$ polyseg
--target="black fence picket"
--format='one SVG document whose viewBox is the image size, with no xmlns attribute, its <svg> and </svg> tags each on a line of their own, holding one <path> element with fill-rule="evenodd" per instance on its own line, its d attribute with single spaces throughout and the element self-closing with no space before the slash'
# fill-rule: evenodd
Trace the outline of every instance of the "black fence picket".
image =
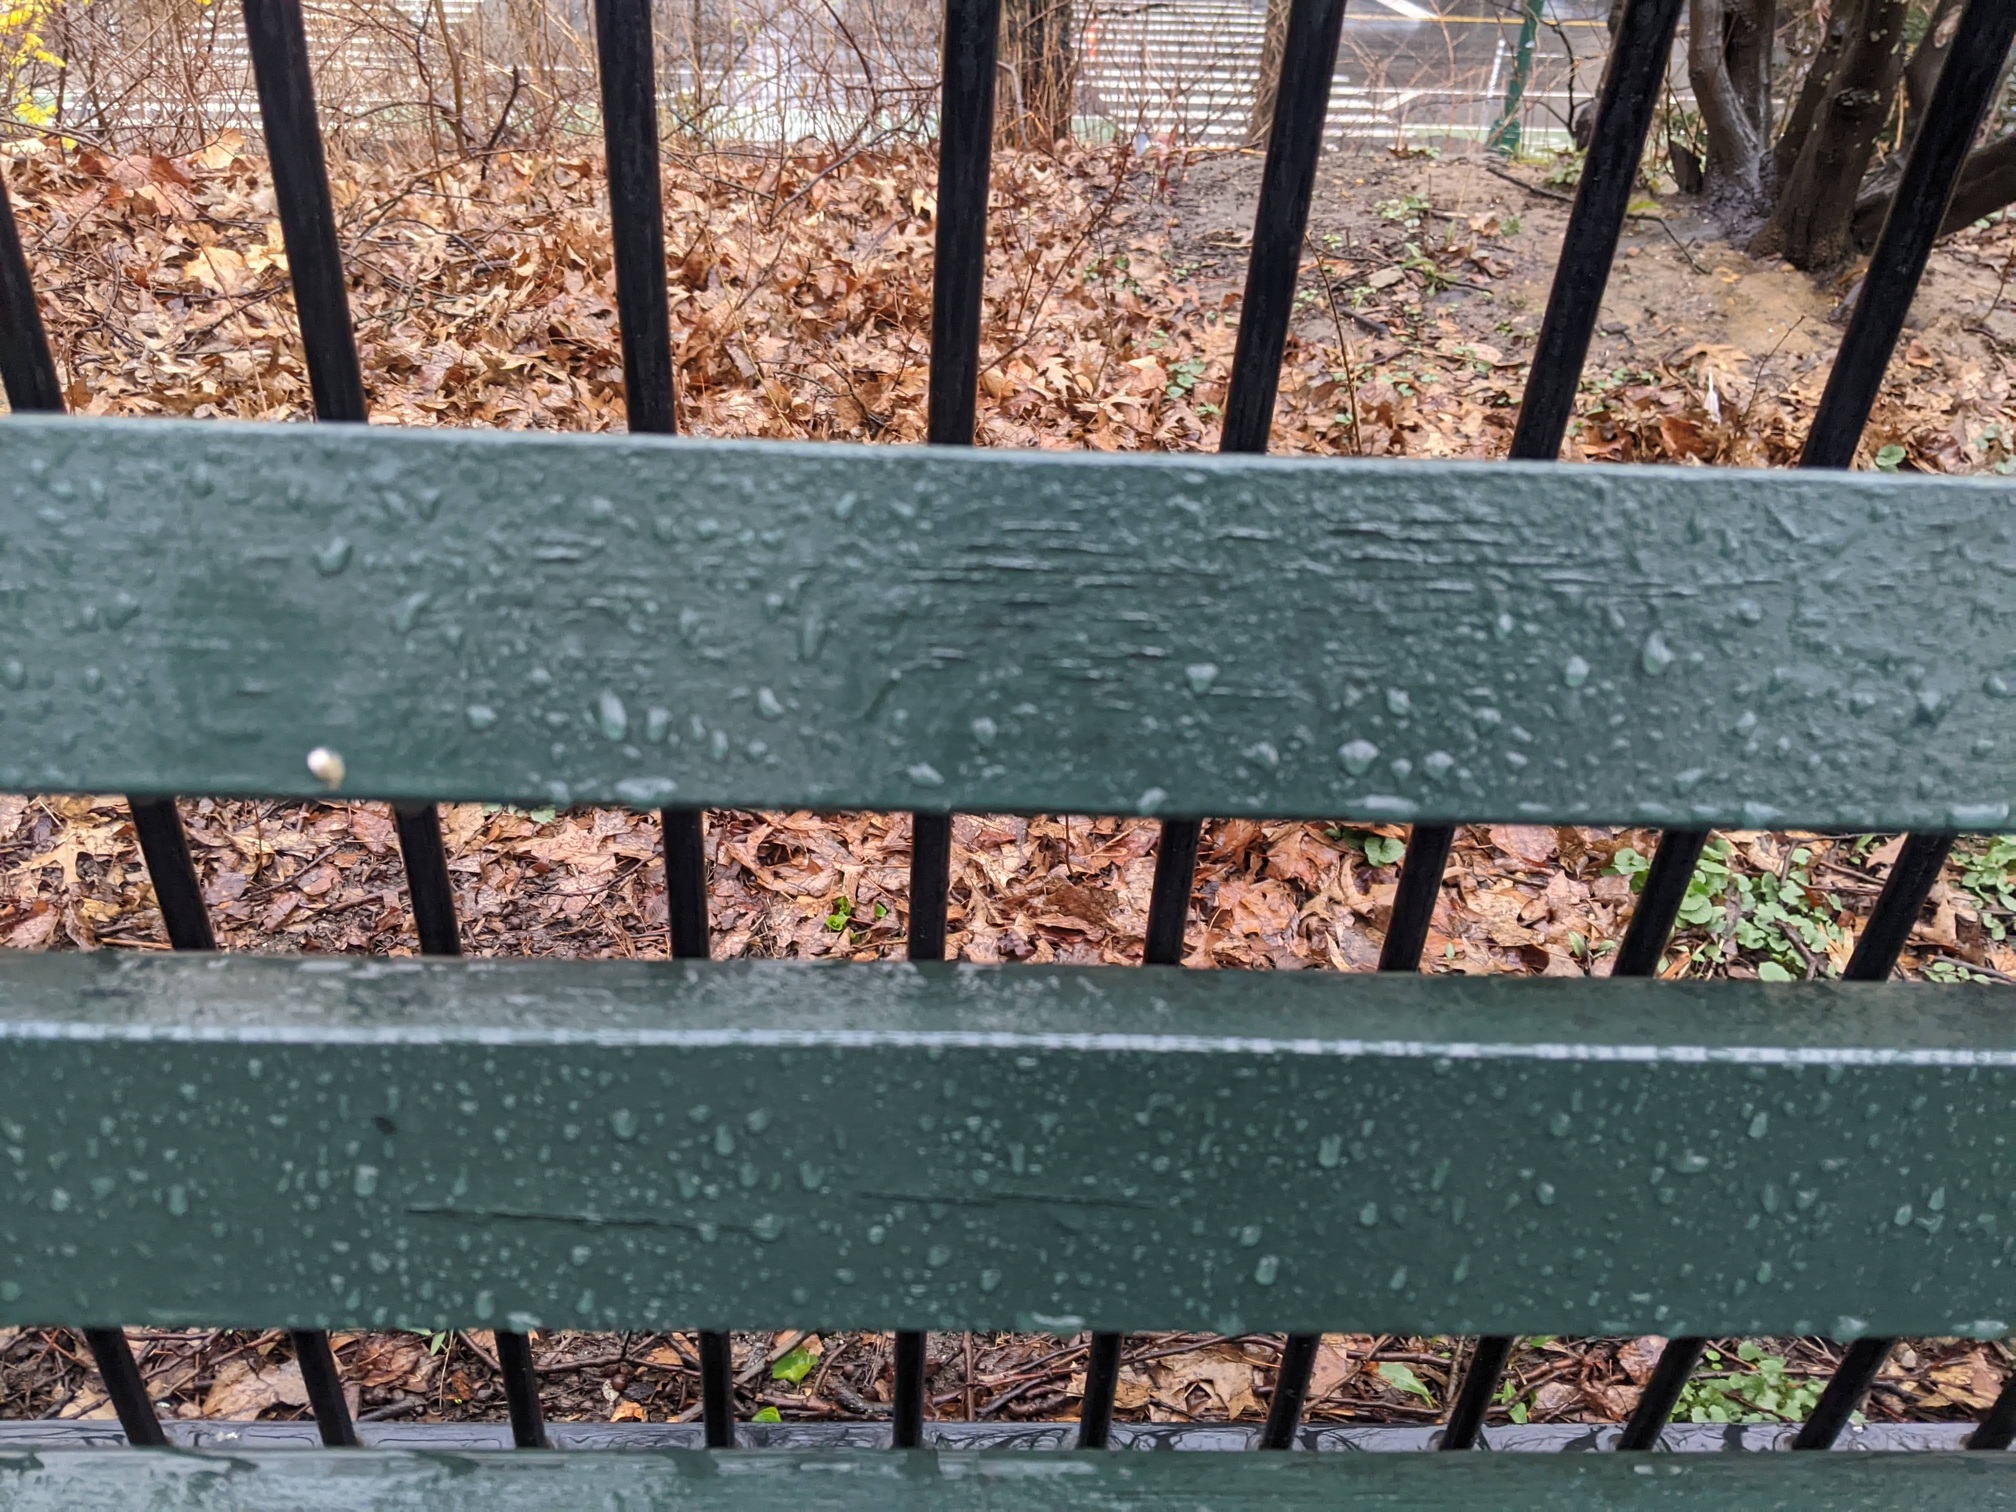
<svg viewBox="0 0 2016 1512">
<path fill-rule="evenodd" d="M 168 1440 L 149 1397 L 123 1328 L 89 1328 L 81 1330 L 104 1388 L 129 1443 L 137 1447 L 164 1447 Z"/>
<path fill-rule="evenodd" d="M 947 0 L 943 26 L 931 346 L 927 402 L 927 444 L 966 447 L 973 443 L 979 374 L 996 88 L 1002 8 L 1000 0 Z M 906 955 L 913 962 L 945 959 L 953 816 L 948 812 L 919 809 L 912 814 Z M 901 1449 L 922 1444 L 929 1342 L 923 1332 L 900 1331 L 895 1338 L 892 1443 Z"/>
<path fill-rule="evenodd" d="M 654 35 L 649 0 L 595 0 L 594 17 L 617 288 L 618 323 L 623 359 L 627 428 L 634 433 L 675 434 L 678 426 L 664 237 Z M 704 815 L 696 808 L 668 807 L 659 811 L 668 894 L 668 946 L 675 959 L 705 959 L 711 954 L 705 873 Z M 709 1446 L 730 1447 L 734 1442 L 732 1346 L 726 1332 L 702 1332 L 703 1420 Z"/>
<path fill-rule="evenodd" d="M 1515 460 L 1551 461 L 1559 455 L 1658 100 L 1682 0 L 1627 0 L 1619 20 L 1596 103 L 1593 131 L 1574 200 L 1511 447 Z M 1416 970 L 1431 911 L 1438 897 L 1453 829 L 1417 825 L 1410 837 L 1381 970 Z M 1474 1446 L 1514 1341 L 1488 1336 L 1476 1342 L 1439 1445 L 1445 1451 Z"/>
<path fill-rule="evenodd" d="M 362 371 L 351 322 L 336 221 L 324 156 L 300 0 L 242 0 L 248 44 L 316 416 L 323 423 L 364 423 L 368 418 Z M 436 817 L 431 809 L 394 809 L 417 931 L 429 953 L 459 954 L 459 937 Z M 354 1447 L 356 1438 L 325 1333 L 300 1330 L 293 1334 L 311 1406 L 325 1445 Z"/>
<path fill-rule="evenodd" d="M 18 411 L 61 413 L 67 406 L 33 289 L 31 274 L 4 182 L 0 177 L 0 380 L 11 408 Z M 179 950 L 213 950 L 215 940 L 175 798 L 129 796 L 126 801 L 171 946 Z M 119 1421 L 131 1443 L 153 1445 L 166 1443 L 124 1331 L 117 1328 L 85 1329 L 86 1341 Z"/>
<path fill-rule="evenodd" d="M 1291 0 L 1273 118 L 1271 123 L 1220 438 L 1221 453 L 1256 454 L 1267 450 L 1321 152 L 1346 0 Z M 1145 940 L 1144 965 L 1180 965 L 1201 836 L 1201 819 L 1180 816 L 1161 823 Z M 1093 1358 L 1114 1368 L 1089 1371 L 1081 1415 L 1080 1445 L 1092 1448 L 1107 1441 L 1120 1347 L 1115 1335 L 1094 1335 Z M 1295 1430 L 1315 1353 L 1311 1340 L 1292 1339 L 1277 1375 L 1274 1398 L 1284 1422 L 1278 1435 L 1272 1417 L 1262 1447 L 1286 1448 Z"/>
</svg>

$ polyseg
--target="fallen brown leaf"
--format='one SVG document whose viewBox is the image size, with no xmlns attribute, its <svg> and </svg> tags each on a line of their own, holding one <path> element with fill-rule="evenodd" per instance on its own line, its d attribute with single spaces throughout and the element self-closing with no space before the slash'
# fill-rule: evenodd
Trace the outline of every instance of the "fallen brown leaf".
<svg viewBox="0 0 2016 1512">
<path fill-rule="evenodd" d="M 244 1355 L 226 1362 L 218 1371 L 201 1407 L 203 1417 L 245 1422 L 276 1406 L 306 1407 L 308 1398 L 299 1363 L 291 1360 L 280 1364 Z"/>
</svg>

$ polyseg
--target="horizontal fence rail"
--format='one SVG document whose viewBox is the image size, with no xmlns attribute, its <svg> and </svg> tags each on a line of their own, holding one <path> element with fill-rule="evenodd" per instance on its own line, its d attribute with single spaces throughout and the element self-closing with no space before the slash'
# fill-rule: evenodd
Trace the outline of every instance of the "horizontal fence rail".
<svg viewBox="0 0 2016 1512">
<path fill-rule="evenodd" d="M 1630 468 L 1025 455 L 715 442 L 22 417 L 0 430 L 0 524 L 10 540 L 0 785 L 26 791 L 172 790 L 318 798 L 341 760 L 342 794 L 395 799 L 943 809 L 1990 829 L 2008 822 L 2016 716 L 2016 523 L 2005 482 Z M 839 635 L 876 653 L 840 655 Z"/>
</svg>

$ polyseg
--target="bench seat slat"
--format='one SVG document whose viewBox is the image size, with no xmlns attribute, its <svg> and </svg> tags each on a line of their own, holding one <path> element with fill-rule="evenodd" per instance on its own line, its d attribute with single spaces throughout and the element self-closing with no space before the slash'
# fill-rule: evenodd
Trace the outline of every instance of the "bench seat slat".
<svg viewBox="0 0 2016 1512">
<path fill-rule="evenodd" d="M 2016 1024 L 1999 989 L 1465 979 L 1050 968 L 144 958 L 105 953 L 0 960 L 0 1323 L 568 1328 L 771 1327 L 1334 1329 L 1399 1333 L 2000 1334 L 2007 1331 L 2016 1195 L 2008 1178 Z"/>
<path fill-rule="evenodd" d="M 993 1454 L 863 1449 L 851 1451 L 665 1451 L 653 1454 L 355 1451 L 0 1451 L 0 1490 L 12 1512 L 84 1512 L 175 1507 L 193 1512 L 271 1512 L 311 1507 L 320 1512 L 546 1512 L 553 1508 L 757 1512 L 786 1505 L 802 1512 L 865 1508 L 922 1512 L 954 1506 L 979 1512 L 1094 1512 L 1179 1506 L 1199 1512 L 1347 1506 L 1389 1512 L 1455 1512 L 1459 1509 L 1713 1509 L 1717 1512 L 1888 1512 L 1899 1507 L 2016 1508 L 2016 1461 L 2003 1454 L 1610 1455 L 1588 1454 L 1161 1454 L 1006 1451 Z"/>
<path fill-rule="evenodd" d="M 403 799 L 1156 814 L 1995 828 L 2016 798 L 2016 515 L 2008 482 L 1668 469 L 1077 455 L 22 417 L 0 421 L 0 785 L 10 789 L 318 795 L 309 752 L 339 753 L 349 794 Z"/>
</svg>

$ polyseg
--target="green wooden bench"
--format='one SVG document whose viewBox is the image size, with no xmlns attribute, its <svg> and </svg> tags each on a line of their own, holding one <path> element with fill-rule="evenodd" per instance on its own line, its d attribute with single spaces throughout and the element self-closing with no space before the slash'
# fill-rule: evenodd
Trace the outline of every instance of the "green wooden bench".
<svg viewBox="0 0 2016 1512">
<path fill-rule="evenodd" d="M 1466 1506 L 2016 1506 L 2003 1454 L 1376 1454 L 1332 1452 L 1300 1422 L 1316 1337 L 1326 1329 L 1477 1337 L 1441 1448 L 1476 1446 L 1510 1340 L 1523 1333 L 1664 1334 L 1674 1341 L 1630 1424 L 1591 1447 L 1653 1448 L 1706 1336 L 1820 1333 L 1853 1342 L 1795 1449 L 1836 1446 L 1896 1335 L 2011 1332 L 2016 1016 L 2001 989 L 1885 983 L 1956 832 L 2006 829 L 2016 788 L 2016 500 L 2008 483 L 1845 474 L 1969 133 L 1988 96 L 2016 9 L 1973 0 L 1798 473 L 1556 466 L 1559 447 L 1678 4 L 1630 0 L 1514 450 L 1504 465 L 992 454 L 955 449 L 971 435 L 997 0 L 949 7 L 932 439 L 922 450 L 67 419 L 56 384 L 11 218 L 0 203 L 0 371 L 17 414 L 0 426 L 0 788 L 129 795 L 177 954 L 19 954 L 0 959 L 0 1323 L 85 1328 L 128 1440 L 165 1444 L 120 1326 L 290 1328 L 326 1448 L 97 1449 L 0 1431 L 0 1506 L 37 1507 Z M 1287 1333 L 1266 1423 L 1239 1441 L 1295 1454 L 982 1453 L 923 1412 L 926 1330 L 1091 1332 L 1081 1451 L 1109 1446 L 1122 1337 L 1164 1328 Z M 460 961 L 434 803 L 616 804 L 663 812 L 675 961 Z M 320 796 L 393 802 L 428 960 L 215 955 L 173 796 Z M 708 962 L 699 840 L 704 809 L 805 807 L 915 813 L 909 965 Z M 1379 975 L 1173 970 L 1204 817 L 1401 820 L 1414 826 Z M 1144 969 L 982 967 L 942 963 L 950 815 L 1002 811 L 1152 815 L 1164 821 Z M 1429 978 L 1417 963 L 1455 822 L 1663 825 L 1667 833 L 1610 981 Z M 1911 831 L 1844 981 L 1776 985 L 1650 981 L 1705 832 L 1721 826 Z M 550 1453 L 525 1332 L 552 1328 L 700 1331 L 708 1450 Z M 325 1329 L 496 1329 L 518 1451 L 358 1449 Z M 1337 40 L 1339 0 L 1296 7 L 1227 414 L 1226 452 L 1263 451 Z M 737 1448 L 726 1329 L 899 1329 L 890 1448 Z M 245 3 L 321 418 L 365 418 L 293 0 Z M 672 429 L 646 9 L 606 0 L 598 10 L 633 428 Z M 2003 1450 L 2016 1426 L 2012 1392 L 1965 1441 Z"/>
</svg>

